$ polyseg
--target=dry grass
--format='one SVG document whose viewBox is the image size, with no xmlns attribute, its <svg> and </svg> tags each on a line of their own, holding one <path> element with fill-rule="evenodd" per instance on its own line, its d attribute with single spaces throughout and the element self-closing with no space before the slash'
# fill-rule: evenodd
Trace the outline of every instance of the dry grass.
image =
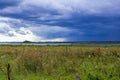
<svg viewBox="0 0 120 80">
<path fill-rule="evenodd" d="M 76 73 L 79 73 L 82 79 L 83 80 L 118 80 L 120 77 L 120 54 L 120 47 L 84 47 L 66 46 L 42 46 L 44 47 L 36 46 L 0 46 L 0 68 L 1 68 L 5 71 L 6 64 L 9 63 L 12 65 L 12 73 L 13 79 L 17 79 L 19 80 L 24 78 L 24 80 L 32 80 L 32 78 L 34 78 L 33 80 L 37 80 L 41 79 L 45 80 L 59 80 L 57 79 L 64 80 L 73 80 Z M 35 74 L 37 75 L 31 76 L 28 75 Z M 3 73 L 1 72 L 0 72 L 1 75 Z M 29 78 L 26 78 L 27 75 Z M 22 77 L 19 76 L 22 75 Z M 43 76 L 38 76 L 41 75 Z M 19 77 L 20 79 L 17 78 Z"/>
</svg>

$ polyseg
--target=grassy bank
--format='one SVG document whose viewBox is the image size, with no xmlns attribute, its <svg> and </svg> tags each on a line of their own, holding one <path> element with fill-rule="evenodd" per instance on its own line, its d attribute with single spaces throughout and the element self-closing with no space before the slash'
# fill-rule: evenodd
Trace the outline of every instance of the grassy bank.
<svg viewBox="0 0 120 80">
<path fill-rule="evenodd" d="M 6 80 L 6 67 L 9 62 L 11 66 L 11 76 L 12 80 L 75 80 L 75 75 L 78 74 L 80 75 L 81 80 L 119 80 L 120 78 L 120 47 L 87 47 L 65 46 L 42 46 L 44 47 L 38 46 L 9 46 L 5 45 L 7 46 L 0 46 L 0 80 Z"/>
</svg>

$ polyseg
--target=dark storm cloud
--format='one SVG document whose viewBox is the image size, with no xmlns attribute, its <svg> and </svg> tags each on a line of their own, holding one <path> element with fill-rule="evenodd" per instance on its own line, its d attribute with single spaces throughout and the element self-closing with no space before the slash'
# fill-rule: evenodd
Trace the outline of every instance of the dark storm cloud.
<svg viewBox="0 0 120 80">
<path fill-rule="evenodd" d="M 104 40 L 120 40 L 120 35 L 119 37 L 120 31 L 120 8 L 119 6 L 120 0 L 92 0 L 94 1 L 88 0 L 40 0 L 1 0 L 0 3 L 0 28 L 1 28 L 0 32 L 0 36 L 2 36 L 7 37 L 4 34 L 6 26 L 10 28 L 10 35 L 8 36 L 13 36 L 13 34 L 17 36 L 27 36 L 27 39 L 30 38 L 30 40 L 38 40 L 36 41 L 43 40 L 51 40 L 66 41 L 64 40 L 71 41 L 90 41 L 95 40 L 99 41 Z"/>
</svg>

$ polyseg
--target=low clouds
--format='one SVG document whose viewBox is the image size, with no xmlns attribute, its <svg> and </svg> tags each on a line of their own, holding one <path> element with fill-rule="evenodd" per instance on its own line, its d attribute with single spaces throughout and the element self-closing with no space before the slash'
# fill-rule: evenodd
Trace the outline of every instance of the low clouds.
<svg viewBox="0 0 120 80">
<path fill-rule="evenodd" d="M 32 41 L 37 40 L 38 37 L 34 35 L 31 31 L 23 27 L 16 28 L 16 27 L 12 25 L 15 25 L 11 23 L 14 22 L 19 24 L 18 21 L 19 20 L 13 19 L 0 17 L 0 37 L 1 37 L 0 41 L 4 42 L 7 41 L 21 41 L 28 40 Z"/>
<path fill-rule="evenodd" d="M 1 41 L 3 42 L 8 41 L 22 41 L 26 40 L 33 41 L 66 41 L 67 39 L 68 38 L 64 37 L 66 33 L 67 36 L 67 34 L 72 32 L 72 30 L 71 29 L 58 26 L 54 26 L 44 25 L 33 24 L 33 25 L 29 22 L 16 19 L 4 17 L 0 17 L 0 37 L 3 37 L 0 40 Z M 55 34 L 56 34 L 56 36 L 51 36 Z M 61 36 L 60 36 L 58 35 L 62 34 Z M 64 33 L 64 36 L 62 36 L 63 35 Z"/>
<path fill-rule="evenodd" d="M 34 35 L 31 31 L 27 30 L 23 31 L 24 30 L 19 29 L 20 32 L 17 32 L 14 28 L 10 28 L 12 29 L 7 31 L 9 32 L 2 33 L 4 32 L 0 32 L 0 37 L 1 37 L 0 41 L 2 42 L 11 41 L 16 41 L 14 42 L 18 41 L 22 41 L 27 40 L 33 41 L 38 40 L 38 37 Z M 22 32 L 22 33 L 21 34 L 21 32 Z M 23 33 L 24 33 L 24 34 L 23 35 Z"/>
</svg>

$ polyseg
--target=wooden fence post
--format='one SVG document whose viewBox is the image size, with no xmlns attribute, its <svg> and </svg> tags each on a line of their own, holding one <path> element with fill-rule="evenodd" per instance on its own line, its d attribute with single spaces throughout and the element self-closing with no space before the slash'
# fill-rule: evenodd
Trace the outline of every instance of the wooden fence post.
<svg viewBox="0 0 120 80">
<path fill-rule="evenodd" d="M 75 80 L 81 80 L 80 77 L 80 75 L 78 74 L 75 75 Z"/>
<path fill-rule="evenodd" d="M 7 67 L 7 76 L 8 80 L 12 80 L 10 78 L 10 72 L 11 72 L 10 68 L 10 64 L 8 64 Z"/>
</svg>

